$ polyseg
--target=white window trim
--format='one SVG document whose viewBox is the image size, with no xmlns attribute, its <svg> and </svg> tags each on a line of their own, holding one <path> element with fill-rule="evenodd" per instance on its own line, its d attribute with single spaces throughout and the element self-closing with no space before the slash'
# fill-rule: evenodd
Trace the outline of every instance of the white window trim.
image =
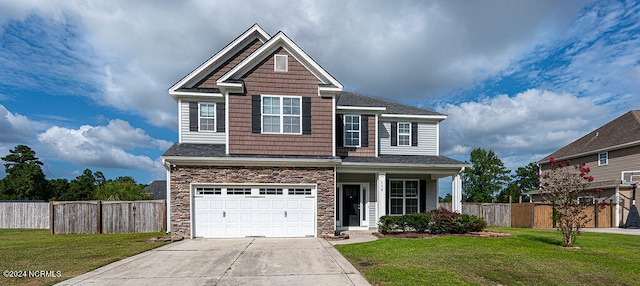
<svg viewBox="0 0 640 286">
<path fill-rule="evenodd" d="M 388 188 L 389 194 L 389 203 L 387 213 L 391 216 L 397 216 L 406 215 L 406 199 L 417 199 L 417 212 L 420 212 L 420 180 L 416 179 L 390 179 Z M 402 181 L 403 183 L 402 197 L 397 197 L 391 196 L 391 183 L 394 181 Z M 417 196 L 415 197 L 406 197 L 406 182 L 412 181 L 417 183 Z M 391 199 L 402 199 L 402 214 L 391 214 L 392 206 Z"/>
<path fill-rule="evenodd" d="M 302 116 L 303 118 L 302 109 L 302 96 L 294 96 L 272 95 L 261 95 L 261 102 L 260 106 L 261 118 L 261 134 L 273 134 L 296 135 L 302 135 Z M 280 129 L 279 127 L 280 132 L 266 132 L 263 130 L 264 126 L 264 118 L 265 114 L 263 113 L 264 101 L 264 97 L 276 97 L 280 98 L 280 111 L 279 115 L 271 114 L 267 114 L 266 116 L 280 116 Z M 300 131 L 296 133 L 285 133 L 284 130 L 284 116 L 285 118 L 283 106 L 284 102 L 283 98 L 298 98 L 300 103 L 299 107 L 300 113 L 298 116 L 299 120 Z M 293 116 L 291 115 L 285 115 L 288 116 Z"/>
<path fill-rule="evenodd" d="M 274 55 L 274 72 L 288 72 L 288 55 L 283 55 L 278 54 Z M 283 70 L 278 70 L 277 67 L 277 58 L 284 58 L 285 64 L 285 69 Z"/>
<path fill-rule="evenodd" d="M 214 102 L 198 102 L 198 131 L 201 132 L 217 132 L 216 111 L 217 113 L 216 107 L 216 103 Z M 203 104 L 212 105 L 213 105 L 213 116 L 211 117 L 202 117 L 201 114 L 201 108 Z M 213 130 L 202 130 L 201 121 L 204 118 L 212 118 L 213 120 Z"/>
<path fill-rule="evenodd" d="M 598 154 L 598 166 L 601 166 L 608 165 L 608 152 L 602 152 Z M 605 156 L 604 160 L 606 161 L 603 164 L 602 162 L 601 155 L 604 154 Z"/>
<path fill-rule="evenodd" d="M 412 123 L 410 122 L 398 122 L 397 125 L 397 139 L 396 137 L 397 142 L 397 146 L 403 146 L 405 147 L 410 146 L 408 147 L 412 146 Z M 408 134 L 401 134 L 400 131 L 400 125 L 402 124 L 408 124 L 409 126 L 409 130 Z M 401 143 L 400 136 L 402 135 L 408 135 L 409 137 L 408 144 L 401 144 L 400 141 Z"/>
<path fill-rule="evenodd" d="M 362 116 L 359 114 L 346 114 L 344 115 L 343 126 L 343 146 L 346 147 L 361 147 L 362 139 Z M 351 133 L 358 133 L 358 144 L 356 145 L 351 145 L 347 144 L 347 137 L 346 135 L 348 131 L 346 127 L 346 117 L 349 116 L 357 116 L 358 118 L 358 124 L 359 128 L 357 132 L 355 131 L 351 131 Z"/>
</svg>

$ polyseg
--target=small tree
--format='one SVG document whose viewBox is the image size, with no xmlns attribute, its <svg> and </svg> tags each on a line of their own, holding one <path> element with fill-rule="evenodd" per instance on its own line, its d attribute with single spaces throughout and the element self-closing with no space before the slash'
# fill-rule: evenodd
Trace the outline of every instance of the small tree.
<svg viewBox="0 0 640 286">
<path fill-rule="evenodd" d="M 569 161 L 557 162 L 551 157 L 550 162 L 551 168 L 541 173 L 541 179 L 540 186 L 542 198 L 554 205 L 554 220 L 558 228 L 562 233 L 565 247 L 571 247 L 575 241 L 575 234 L 588 223 L 592 219 L 586 214 L 585 210 L 592 207 L 602 190 L 596 190 L 590 189 L 591 183 L 595 178 L 589 175 L 590 168 L 583 164 L 571 166 Z M 581 201 L 580 198 L 588 199 Z"/>
</svg>

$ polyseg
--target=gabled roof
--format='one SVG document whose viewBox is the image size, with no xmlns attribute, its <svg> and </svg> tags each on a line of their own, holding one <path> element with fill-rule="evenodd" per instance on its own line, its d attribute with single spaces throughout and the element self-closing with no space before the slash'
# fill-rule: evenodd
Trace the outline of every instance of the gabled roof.
<svg viewBox="0 0 640 286">
<path fill-rule="evenodd" d="M 400 104 L 393 102 L 350 92 L 342 92 L 339 96 L 337 103 L 339 109 L 348 109 L 345 107 L 366 107 L 370 108 L 375 107 L 381 107 L 385 109 L 381 112 L 383 116 L 393 117 L 399 115 L 413 115 L 431 117 L 435 119 L 446 119 L 447 115 L 432 111 L 411 106 Z"/>
<path fill-rule="evenodd" d="M 192 88 L 194 84 L 224 63 L 230 57 L 257 39 L 264 43 L 270 39 L 270 35 L 263 30 L 258 24 L 255 24 L 247 30 L 209 59 L 202 64 L 169 88 L 169 93 L 173 96 L 174 94 L 182 92 L 181 89 L 187 89 Z"/>
<path fill-rule="evenodd" d="M 218 85 L 223 86 L 225 82 L 227 83 L 231 80 L 236 80 L 240 79 L 248 72 L 279 48 L 283 48 L 305 67 L 315 76 L 319 79 L 319 90 L 334 93 L 342 91 L 343 85 L 332 76 L 299 47 L 288 37 L 281 31 L 280 31 L 255 51 L 228 72 L 217 80 Z"/>
<path fill-rule="evenodd" d="M 550 158 L 563 159 L 581 156 L 625 147 L 633 145 L 640 144 L 640 110 L 633 110 L 628 112 L 608 123 L 577 140 L 565 146 L 540 160 L 539 163 L 544 163 L 548 162 Z"/>
</svg>

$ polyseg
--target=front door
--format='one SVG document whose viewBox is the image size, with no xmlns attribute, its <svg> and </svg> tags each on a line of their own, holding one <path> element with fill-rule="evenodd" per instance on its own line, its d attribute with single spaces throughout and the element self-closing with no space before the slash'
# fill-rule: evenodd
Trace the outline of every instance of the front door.
<svg viewBox="0 0 640 286">
<path fill-rule="evenodd" d="M 343 185 L 343 209 L 342 226 L 360 226 L 360 185 Z"/>
</svg>

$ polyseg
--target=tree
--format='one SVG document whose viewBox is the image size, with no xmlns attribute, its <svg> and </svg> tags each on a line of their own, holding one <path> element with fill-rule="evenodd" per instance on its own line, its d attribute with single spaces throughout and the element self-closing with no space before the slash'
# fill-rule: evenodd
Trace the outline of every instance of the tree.
<svg viewBox="0 0 640 286">
<path fill-rule="evenodd" d="M 501 191 L 497 198 L 498 202 L 502 202 L 505 203 L 509 202 L 510 195 L 512 198 L 517 200 L 519 196 L 524 195 L 524 193 L 528 192 L 532 190 L 537 190 L 539 187 L 538 180 L 539 182 L 539 169 L 537 165 L 533 162 L 523 167 L 519 167 L 516 171 L 506 188 Z M 528 196 L 524 196 L 524 201 L 529 201 Z"/>
<path fill-rule="evenodd" d="M 443 197 L 439 197 L 439 202 L 452 202 L 452 196 L 449 192 L 449 194 L 446 194 L 444 198 Z"/>
<path fill-rule="evenodd" d="M 4 162 L 5 170 L 7 175 L 3 180 L 3 192 L 0 196 L 6 199 L 17 200 L 43 200 L 47 199 L 47 180 L 41 168 L 43 164 L 36 156 L 36 152 L 26 145 L 18 145 L 12 150 L 10 150 L 10 154 L 1 158 Z"/>
<path fill-rule="evenodd" d="M 508 183 L 510 178 L 508 175 L 510 171 L 504 167 L 503 163 L 492 150 L 488 152 L 480 148 L 476 148 L 470 153 L 472 167 L 465 170 L 463 174 L 463 200 L 469 202 L 491 202 L 494 195 L 498 193 L 502 189 L 504 185 Z"/>
<path fill-rule="evenodd" d="M 145 185 L 137 184 L 132 177 L 125 176 L 123 177 L 119 177 L 115 180 L 109 180 L 97 186 L 93 195 L 93 199 L 100 200 L 124 201 L 143 200 L 151 199 L 150 194 L 145 189 Z"/>
<path fill-rule="evenodd" d="M 59 200 L 73 201 L 74 200 L 89 200 L 95 189 L 98 183 L 96 177 L 93 172 L 89 169 L 85 169 L 82 175 L 77 176 L 76 178 L 69 183 L 69 186 L 67 191 L 61 194 Z M 98 173 L 102 174 L 99 172 L 95 172 Z"/>
<path fill-rule="evenodd" d="M 552 157 L 550 160 L 551 168 L 541 173 L 540 181 L 541 179 L 540 188 L 543 199 L 553 204 L 554 208 L 554 213 L 553 217 L 558 229 L 562 232 L 565 247 L 571 247 L 575 241 L 575 235 L 584 225 L 592 219 L 584 212 L 588 208 L 592 208 L 597 198 L 603 191 L 599 189 L 590 189 L 591 182 L 595 178 L 589 175 L 590 169 L 585 164 L 570 166 L 570 161 L 556 162 Z"/>
<path fill-rule="evenodd" d="M 69 185 L 70 185 L 68 180 L 64 178 L 61 178 L 57 179 L 53 179 L 48 181 L 48 190 L 49 196 L 48 200 L 54 201 L 55 200 L 62 200 L 62 199 L 64 195 L 69 189 Z"/>
</svg>

